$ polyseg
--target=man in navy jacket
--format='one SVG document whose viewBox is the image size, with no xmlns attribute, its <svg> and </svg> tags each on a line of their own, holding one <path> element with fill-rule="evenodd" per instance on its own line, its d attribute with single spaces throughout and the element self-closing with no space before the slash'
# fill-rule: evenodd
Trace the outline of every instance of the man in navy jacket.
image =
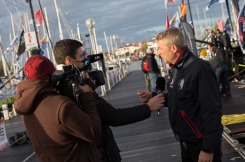
<svg viewBox="0 0 245 162">
<path fill-rule="evenodd" d="M 222 130 L 221 118 L 222 114 L 221 109 L 221 103 L 217 81 L 211 66 L 206 62 L 195 56 L 188 48 L 185 44 L 185 42 L 182 32 L 177 28 L 170 28 L 158 34 L 157 41 L 158 39 L 158 53 L 162 58 L 166 64 L 170 64 L 173 70 L 169 81 L 167 85 L 168 90 L 168 94 L 165 94 L 165 103 L 164 105 L 169 107 L 169 118 L 172 129 L 176 137 L 176 139 L 180 141 L 182 161 L 185 162 L 221 162 L 221 148 Z M 152 93 L 144 91 L 139 96 L 145 103 L 152 95 Z"/>
</svg>

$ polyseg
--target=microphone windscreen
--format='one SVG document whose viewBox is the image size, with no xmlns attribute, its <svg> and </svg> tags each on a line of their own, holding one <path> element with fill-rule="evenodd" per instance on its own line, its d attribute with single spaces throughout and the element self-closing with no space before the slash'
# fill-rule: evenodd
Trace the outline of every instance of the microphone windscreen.
<svg viewBox="0 0 245 162">
<path fill-rule="evenodd" d="M 156 90 L 161 91 L 163 92 L 165 89 L 165 78 L 163 77 L 158 77 L 156 81 Z"/>
</svg>

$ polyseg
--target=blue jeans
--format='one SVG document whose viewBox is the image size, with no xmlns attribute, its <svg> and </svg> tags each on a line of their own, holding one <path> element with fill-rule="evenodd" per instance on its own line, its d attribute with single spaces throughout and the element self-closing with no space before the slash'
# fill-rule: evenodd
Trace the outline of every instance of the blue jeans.
<svg viewBox="0 0 245 162">
<path fill-rule="evenodd" d="M 152 92 L 155 92 L 156 94 L 156 81 L 157 79 L 160 75 L 156 73 L 149 73 L 150 80 L 151 84 Z"/>
<path fill-rule="evenodd" d="M 144 74 L 146 83 L 146 89 L 147 91 L 151 91 L 151 83 L 148 72 L 147 74 Z"/>
<path fill-rule="evenodd" d="M 220 86 L 220 82 L 222 86 L 221 87 L 222 87 L 221 92 L 230 92 L 230 84 L 228 80 L 228 66 L 226 64 L 222 64 L 222 65 L 218 67 L 215 71 L 215 72 L 217 79 L 218 85 Z"/>
</svg>

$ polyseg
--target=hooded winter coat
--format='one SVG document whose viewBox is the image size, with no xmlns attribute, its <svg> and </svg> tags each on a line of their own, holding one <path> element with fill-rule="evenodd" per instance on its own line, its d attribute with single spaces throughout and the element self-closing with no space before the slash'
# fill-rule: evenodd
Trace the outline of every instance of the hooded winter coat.
<svg viewBox="0 0 245 162">
<path fill-rule="evenodd" d="M 14 104 L 17 113 L 23 115 L 23 121 L 35 151 L 41 162 L 100 162 L 101 157 L 94 143 L 96 140 L 100 139 L 101 133 L 101 123 L 95 105 L 95 99 L 93 93 L 83 93 L 80 98 L 81 102 L 81 108 L 77 106 L 77 104 L 67 97 L 59 95 L 56 91 L 47 81 L 39 80 L 25 80 L 17 85 L 17 91 L 16 100 Z"/>
</svg>

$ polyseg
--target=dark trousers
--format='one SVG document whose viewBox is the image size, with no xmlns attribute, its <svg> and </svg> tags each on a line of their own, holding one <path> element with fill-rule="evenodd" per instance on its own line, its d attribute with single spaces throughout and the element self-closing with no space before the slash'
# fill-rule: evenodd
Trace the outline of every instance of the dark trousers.
<svg viewBox="0 0 245 162">
<path fill-rule="evenodd" d="M 198 162 L 198 160 L 202 145 L 202 144 L 201 140 L 200 142 L 192 143 L 181 142 L 180 144 L 181 148 L 181 152 L 182 162 Z M 221 145 L 219 145 L 215 151 L 214 155 L 213 156 L 213 162 L 222 162 L 221 157 L 222 153 L 221 152 Z"/>
</svg>

